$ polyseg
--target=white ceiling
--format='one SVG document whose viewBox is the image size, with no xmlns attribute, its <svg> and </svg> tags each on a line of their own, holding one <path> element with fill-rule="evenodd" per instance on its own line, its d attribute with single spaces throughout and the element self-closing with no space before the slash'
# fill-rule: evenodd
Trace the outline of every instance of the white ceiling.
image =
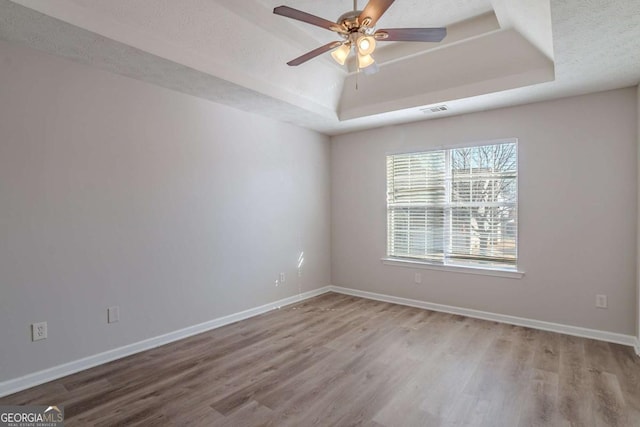
<svg viewBox="0 0 640 427">
<path fill-rule="evenodd" d="M 138 79 L 331 134 L 536 101 L 634 85 L 640 81 L 640 1 L 619 0 L 397 0 L 379 22 L 378 28 L 448 26 L 449 36 L 440 47 L 429 43 L 388 43 L 376 53 L 382 71 L 376 76 L 356 76 L 363 89 L 354 95 L 355 74 L 332 62 L 328 54 L 297 67 L 287 67 L 285 62 L 336 38 L 333 33 L 272 14 L 272 7 L 283 4 L 332 20 L 352 7 L 352 0 L 186 0 L 177 2 L 173 0 L 0 0 L 0 37 Z M 435 102 L 448 104 L 449 111 L 431 116 L 423 115 L 420 108 Z M 398 95 L 403 84 L 415 87 L 415 96 Z M 471 81 L 482 64 L 486 76 L 481 84 Z M 517 64 L 499 63 L 517 57 L 506 50 L 510 46 L 521 54 Z M 495 70 L 488 70 L 482 59 L 491 57 L 496 62 Z M 468 76 L 459 71 L 469 69 Z"/>
</svg>

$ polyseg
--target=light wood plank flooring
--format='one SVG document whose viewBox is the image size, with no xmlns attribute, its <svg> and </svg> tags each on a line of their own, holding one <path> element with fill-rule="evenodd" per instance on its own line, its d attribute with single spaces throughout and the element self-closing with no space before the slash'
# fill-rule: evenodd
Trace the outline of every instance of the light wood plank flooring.
<svg viewBox="0 0 640 427">
<path fill-rule="evenodd" d="M 0 399 L 0 404 L 22 404 L 65 405 L 66 426 L 95 425 L 311 426 L 315 425 L 422 426 L 640 426 L 640 359 L 628 347 L 331 293 L 73 375 Z"/>
</svg>

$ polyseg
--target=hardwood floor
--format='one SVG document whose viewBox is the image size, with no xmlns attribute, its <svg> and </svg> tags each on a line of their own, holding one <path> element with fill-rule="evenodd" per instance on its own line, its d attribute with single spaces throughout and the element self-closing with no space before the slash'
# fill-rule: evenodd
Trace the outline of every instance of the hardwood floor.
<svg viewBox="0 0 640 427">
<path fill-rule="evenodd" d="M 97 425 L 309 426 L 313 425 L 422 426 L 640 426 L 640 360 L 629 347 L 330 293 L 294 305 L 69 376 L 1 399 L 0 404 L 65 405 L 66 426 Z"/>
</svg>

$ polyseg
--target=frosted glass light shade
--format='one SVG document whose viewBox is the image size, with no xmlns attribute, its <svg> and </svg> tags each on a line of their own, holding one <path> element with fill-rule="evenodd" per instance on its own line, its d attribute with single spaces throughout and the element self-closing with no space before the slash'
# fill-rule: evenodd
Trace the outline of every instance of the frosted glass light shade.
<svg viewBox="0 0 640 427">
<path fill-rule="evenodd" d="M 351 49 L 350 45 L 346 44 L 343 44 L 332 52 L 331 51 L 331 55 L 336 62 L 341 65 L 344 65 L 347 58 L 349 54 Z"/>
<path fill-rule="evenodd" d="M 364 56 L 372 54 L 375 50 L 376 44 L 375 38 L 370 36 L 360 36 L 357 41 L 357 45 L 358 53 Z"/>
<path fill-rule="evenodd" d="M 371 65 L 375 63 L 374 58 L 370 55 L 362 55 L 358 54 L 358 68 L 363 69 L 370 66 Z"/>
</svg>

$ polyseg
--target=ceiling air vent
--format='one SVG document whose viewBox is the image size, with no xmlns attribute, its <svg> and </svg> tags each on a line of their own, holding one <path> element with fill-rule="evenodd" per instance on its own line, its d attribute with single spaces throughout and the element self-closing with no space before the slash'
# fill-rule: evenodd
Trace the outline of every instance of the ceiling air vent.
<svg viewBox="0 0 640 427">
<path fill-rule="evenodd" d="M 434 106 L 430 107 L 422 108 L 420 110 L 422 113 L 427 114 L 439 113 L 444 111 L 448 111 L 448 106 L 443 104 L 443 105 Z"/>
</svg>

